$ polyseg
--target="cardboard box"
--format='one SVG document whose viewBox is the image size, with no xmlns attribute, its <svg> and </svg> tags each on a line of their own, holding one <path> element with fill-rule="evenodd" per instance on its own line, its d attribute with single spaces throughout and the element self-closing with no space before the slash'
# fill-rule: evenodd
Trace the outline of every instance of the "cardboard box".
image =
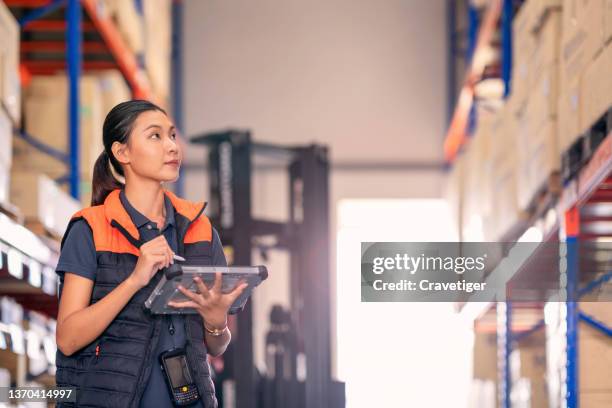
<svg viewBox="0 0 612 408">
<path fill-rule="evenodd" d="M 455 159 L 446 176 L 444 191 L 444 197 L 449 206 L 452 218 L 455 226 L 457 239 L 461 238 L 463 197 L 464 191 L 464 181 L 465 177 L 464 172 L 464 155 L 460 152 Z"/>
<path fill-rule="evenodd" d="M 604 46 L 608 44 L 612 39 L 612 0 L 604 0 L 604 9 L 603 13 L 604 21 L 604 28 L 603 30 L 604 34 L 603 43 L 604 41 Z"/>
<path fill-rule="evenodd" d="M 521 208 L 526 209 L 532 201 L 538 191 L 549 181 L 550 175 L 560 170 L 560 153 L 558 148 L 557 133 L 557 123 L 555 119 L 550 119 L 538 129 L 532 128 L 528 122 L 518 126 L 523 130 L 519 132 L 519 145 L 518 150 L 519 160 L 519 176 L 520 182 L 517 187 L 518 201 Z"/>
<path fill-rule="evenodd" d="M 612 78 L 610 71 L 612 67 L 612 46 L 607 46 L 589 65 L 586 70 L 582 82 L 581 99 L 583 102 L 581 106 L 581 117 L 582 121 L 581 128 L 583 130 L 587 129 L 595 123 L 612 105 Z"/>
<path fill-rule="evenodd" d="M 575 142 L 583 131 L 581 114 L 583 110 L 582 106 L 581 89 L 581 81 L 579 77 L 574 83 L 561 84 L 561 89 L 558 104 L 558 133 L 559 151 L 564 152 L 568 150 L 571 145 Z"/>
<path fill-rule="evenodd" d="M 543 381 L 546 377 L 546 335 L 544 330 L 539 330 L 527 336 L 515 343 L 514 348 L 512 352 L 513 356 L 511 359 L 511 370 L 513 381 L 523 377 L 533 381 Z"/>
<path fill-rule="evenodd" d="M 0 163 L 7 167 L 10 167 L 12 162 L 12 150 L 13 132 L 13 128 L 12 123 L 7 115 L 4 110 L 0 109 Z"/>
<path fill-rule="evenodd" d="M 534 81 L 538 81 L 542 75 L 546 74 L 553 65 L 557 70 L 557 63 L 560 59 L 562 23 L 562 15 L 558 8 L 547 13 L 538 30 L 534 32 L 535 42 L 535 48 L 533 56 L 533 77 Z"/>
<path fill-rule="evenodd" d="M 95 73 L 99 80 L 101 96 L 101 116 L 103 120 L 111 109 L 118 104 L 132 99 L 130 90 L 122 74 L 117 70 L 108 70 Z"/>
<path fill-rule="evenodd" d="M 473 378 L 484 380 L 492 380 L 495 384 L 497 381 L 497 334 L 493 333 L 474 331 Z"/>
<path fill-rule="evenodd" d="M 492 124 L 495 118 L 494 114 L 480 112 L 477 121 L 477 129 L 467 145 L 465 169 L 465 190 L 462 221 L 462 241 L 485 241 L 484 227 L 490 220 L 492 206 L 490 190 L 491 186 L 490 173 L 491 162 L 489 153 L 491 143 L 494 137 L 492 133 Z"/>
<path fill-rule="evenodd" d="M 0 203 L 9 201 L 10 183 L 10 170 L 12 158 L 12 141 L 13 137 L 11 121 L 1 108 L 0 110 Z"/>
<path fill-rule="evenodd" d="M 612 407 L 612 392 L 598 393 L 584 392 L 579 393 L 579 402 L 581 408 L 607 408 Z"/>
<path fill-rule="evenodd" d="M 25 93 L 25 130 L 35 138 L 60 151 L 68 152 L 69 147 L 67 78 L 61 74 L 56 76 L 38 76 L 34 78 Z M 102 151 L 102 126 L 103 122 L 102 107 L 102 99 L 99 79 L 94 76 L 85 76 L 81 78 L 80 89 L 80 146 L 79 161 L 82 184 L 81 190 L 90 190 L 94 162 Z M 54 179 L 64 176 L 68 171 L 67 164 L 49 156 L 41 152 L 23 140 L 16 139 L 14 145 L 15 168 L 20 170 L 43 173 Z"/>
<path fill-rule="evenodd" d="M 0 203 L 6 203 L 10 202 L 9 198 L 10 192 L 10 167 L 0 161 Z"/>
<path fill-rule="evenodd" d="M 150 82 L 154 93 L 164 101 L 168 101 L 170 94 L 171 60 L 172 10 L 171 0 L 149 0 L 143 3 L 145 42 L 144 57 L 145 55 L 145 65 Z"/>
<path fill-rule="evenodd" d="M 557 113 L 559 96 L 559 86 L 558 65 L 555 63 L 544 68 L 540 75 L 532 85 L 532 91 L 529 95 L 529 100 L 527 108 L 527 113 L 530 117 L 530 125 L 532 130 L 539 129 L 548 121 L 557 117 Z"/>
<path fill-rule="evenodd" d="M 528 19 L 530 22 L 530 29 L 533 31 L 538 31 L 550 13 L 560 11 L 562 7 L 562 0 L 528 0 L 523 3 L 522 8 L 527 8 L 526 11 L 529 15 Z"/>
<path fill-rule="evenodd" d="M 0 42 L 0 98 L 14 122 L 19 122 L 21 117 L 21 88 L 19 72 L 19 38 L 20 30 L 17 22 L 10 11 L 3 2 L 0 2 L 0 38 L 2 38 L 2 42 Z"/>
<path fill-rule="evenodd" d="M 110 2 L 108 10 L 112 13 L 112 17 L 116 24 L 118 29 L 127 45 L 136 55 L 143 55 L 145 44 L 145 37 L 143 15 L 142 10 L 139 11 L 138 4 L 147 4 L 150 0 L 139 2 L 132 0 L 115 0 L 114 2 Z"/>
<path fill-rule="evenodd" d="M 588 65 L 602 49 L 604 34 L 604 0 L 563 0 L 562 42 L 562 63 L 561 80 L 565 82 L 571 82 L 581 75 Z"/>
<path fill-rule="evenodd" d="M 516 101 L 519 106 L 526 102 L 530 87 L 532 72 L 532 63 L 536 46 L 535 40 L 532 30 L 534 25 L 530 8 L 531 1 L 528 1 L 519 11 L 512 22 L 513 42 L 513 65 L 511 82 L 512 86 L 512 96 Z"/>
<path fill-rule="evenodd" d="M 594 328 L 582 322 L 579 327 L 578 349 L 579 369 L 579 387 L 582 392 L 612 392 L 612 381 L 610 381 L 610 367 L 612 367 L 612 339 Z"/>
<path fill-rule="evenodd" d="M 493 134 L 495 138 L 491 146 L 491 182 L 492 186 L 491 193 L 493 209 L 491 220 L 487 234 L 491 240 L 498 240 L 519 220 L 521 213 L 518 203 L 517 188 L 518 161 L 516 141 L 517 121 L 513 104 L 515 98 L 511 98 L 510 103 L 505 106 L 493 126 Z"/>
<path fill-rule="evenodd" d="M 21 171 L 17 172 L 13 171 L 11 177 L 11 202 L 19 208 L 27 220 L 40 222 L 48 231 L 59 237 L 63 235 L 72 215 L 82 207 L 79 202 L 71 197 L 65 192 L 52 180 L 43 174 L 31 173 Z"/>
</svg>

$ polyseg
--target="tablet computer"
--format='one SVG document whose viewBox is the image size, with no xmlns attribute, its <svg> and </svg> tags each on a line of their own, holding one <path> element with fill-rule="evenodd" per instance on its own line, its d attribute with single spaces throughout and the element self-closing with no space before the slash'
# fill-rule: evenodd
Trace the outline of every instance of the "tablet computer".
<svg viewBox="0 0 612 408">
<path fill-rule="evenodd" d="M 253 289 L 268 277 L 267 267 L 263 266 L 198 266 L 173 264 L 165 270 L 164 274 L 150 295 L 145 302 L 144 307 L 152 314 L 195 314 L 199 312 L 192 308 L 178 308 L 167 305 L 169 301 L 178 302 L 190 300 L 178 288 L 179 284 L 188 290 L 198 293 L 200 292 L 193 278 L 198 275 L 209 289 L 213 286 L 216 272 L 222 273 L 222 292 L 227 293 L 232 291 L 241 280 L 245 280 L 249 284 L 231 306 L 228 313 L 235 314 L 242 310 Z"/>
</svg>

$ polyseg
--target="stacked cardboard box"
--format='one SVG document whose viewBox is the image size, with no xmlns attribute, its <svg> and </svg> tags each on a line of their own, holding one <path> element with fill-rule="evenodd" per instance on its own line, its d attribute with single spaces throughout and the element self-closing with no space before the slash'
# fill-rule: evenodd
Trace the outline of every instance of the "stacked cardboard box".
<svg viewBox="0 0 612 408">
<path fill-rule="evenodd" d="M 153 91 L 161 100 L 162 105 L 166 105 L 170 95 L 171 43 L 172 26 L 171 24 L 172 6 L 170 0 L 147 0 L 143 5 L 145 41 L 144 54 L 144 59 L 147 72 Z"/>
<path fill-rule="evenodd" d="M 172 0 L 148 0 L 144 1 L 130 0 L 104 0 L 104 10 L 115 22 L 123 38 L 128 46 L 144 64 L 147 77 L 155 95 L 159 98 L 159 102 L 166 107 L 170 96 L 170 86 L 172 18 Z"/>
<path fill-rule="evenodd" d="M 512 96 L 512 107 L 517 123 L 517 131 L 516 136 L 520 182 L 517 189 L 519 206 L 524 209 L 531 203 L 537 191 L 546 185 L 552 175 L 560 169 L 560 154 L 558 145 L 557 120 L 559 77 L 559 58 L 561 27 L 561 14 L 558 8 L 543 9 L 541 3 L 529 1 L 523 7 L 522 16 L 529 16 L 530 30 L 516 41 L 515 46 L 520 49 L 524 47 L 523 41 L 527 43 L 527 47 L 533 50 L 529 59 L 523 62 L 529 74 L 527 85 L 528 90 Z"/>
<path fill-rule="evenodd" d="M 79 156 L 81 201 L 84 206 L 89 206 L 91 199 L 91 185 L 94 163 L 103 150 L 102 127 L 105 116 L 116 104 L 130 99 L 130 91 L 121 74 L 116 69 L 83 76 L 80 83 L 80 152 Z M 63 75 L 34 77 L 25 93 L 25 129 L 31 136 L 60 151 L 67 152 L 69 148 L 67 78 Z M 28 143 L 20 139 L 16 139 L 14 145 L 15 169 L 24 172 L 45 174 L 54 180 L 67 174 L 69 170 L 67 164 L 39 151 Z"/>
<path fill-rule="evenodd" d="M 513 406 L 537 407 L 544 407 L 548 406 L 548 396 L 546 378 L 546 337 L 543 330 L 529 335 L 514 344 L 514 348 L 510 357 L 510 370 L 512 382 L 511 391 L 511 400 Z"/>
<path fill-rule="evenodd" d="M 579 326 L 578 351 L 579 371 L 578 376 L 581 402 L 581 406 L 586 406 L 596 408 L 610 407 L 612 400 L 612 381 L 610 381 L 610 367 L 612 367 L 612 339 L 600 331 L 587 324 L 583 323 Z M 580 303 L 580 310 L 586 314 L 602 322 L 609 327 L 612 327 L 612 302 L 600 301 L 586 301 Z"/>
<path fill-rule="evenodd" d="M 130 50 L 137 55 L 141 55 L 144 51 L 145 41 L 145 37 L 142 5 L 150 0 L 141 1 L 133 0 L 104 0 L 100 5 L 101 9 L 103 6 L 105 12 L 115 23 L 120 33 Z"/>
<path fill-rule="evenodd" d="M 12 123 L 4 111 L 5 110 L 0 109 L 0 203 L 5 203 L 9 201 L 10 170 L 12 159 Z"/>
<path fill-rule="evenodd" d="M 535 42 L 532 33 L 534 24 L 530 7 L 534 1 L 526 1 L 514 18 L 512 27 L 513 49 L 513 58 L 512 77 L 511 81 L 512 97 L 515 101 L 514 106 L 520 111 L 526 102 L 531 83 L 532 72 L 531 63 L 535 48 Z"/>
<path fill-rule="evenodd" d="M 462 221 L 462 211 L 464 188 L 464 162 L 463 155 L 459 154 L 453 163 L 448 173 L 445 181 L 444 196 L 448 204 L 451 215 L 456 232 L 457 239 L 459 239 L 461 235 Z"/>
<path fill-rule="evenodd" d="M 96 77 L 99 79 L 102 102 L 102 116 L 105 117 L 108 112 L 116 105 L 131 99 L 131 92 L 122 74 L 116 70 L 99 71 L 95 73 Z"/>
<path fill-rule="evenodd" d="M 67 79 L 63 74 L 53 76 L 36 76 L 25 91 L 25 129 L 31 136 L 60 151 L 67 152 L 69 148 Z M 81 190 L 87 192 L 90 188 L 93 171 L 93 164 L 103 149 L 102 138 L 102 127 L 103 119 L 101 90 L 98 78 L 94 76 L 84 76 L 80 83 L 80 145 L 79 160 L 81 184 Z M 14 145 L 14 169 L 22 172 L 41 173 L 55 179 L 65 176 L 68 172 L 67 164 L 39 151 L 23 140 L 16 139 Z M 88 204 L 87 197 L 83 195 L 84 204 Z"/>
<path fill-rule="evenodd" d="M 489 154 L 490 146 L 493 141 L 492 132 L 492 126 L 496 116 L 483 110 L 478 115 L 478 126 L 467 146 L 465 168 L 465 189 L 462 219 L 462 241 L 484 241 L 486 237 L 484 228 L 490 221 L 492 205 L 490 201 L 491 197 L 490 192 L 491 188 L 490 169 L 492 165 Z"/>
<path fill-rule="evenodd" d="M 2 40 L 0 43 L 0 101 L 14 122 L 19 122 L 21 113 L 21 97 L 19 71 L 19 27 L 15 19 L 3 2 L 0 2 L 0 37 Z"/>
<path fill-rule="evenodd" d="M 493 387 L 493 393 L 489 389 L 482 398 L 478 398 L 481 406 L 497 406 L 496 402 L 497 398 L 496 385 L 498 382 L 497 357 L 497 337 L 496 333 L 483 332 L 475 330 L 474 335 L 473 362 L 473 379 L 485 382 L 487 389 Z"/>
<path fill-rule="evenodd" d="M 503 237 L 514 224 L 521 218 L 522 214 L 518 204 L 517 193 L 518 160 L 515 141 L 517 125 L 512 100 L 500 111 L 491 128 L 492 141 L 490 149 L 491 171 L 491 195 L 493 202 L 491 214 L 491 221 L 485 228 L 485 234 L 488 240 L 497 240 Z"/>
<path fill-rule="evenodd" d="M 612 68 L 612 46 L 609 45 L 604 48 L 586 68 L 582 82 L 581 99 L 582 101 L 580 114 L 584 124 L 583 128 L 587 128 L 596 122 L 612 105 L 612 77 L 609 72 Z"/>
<path fill-rule="evenodd" d="M 11 178 L 11 202 L 19 207 L 26 220 L 26 224 L 34 226 L 40 225 L 48 232 L 54 236 L 59 237 L 63 236 L 71 216 L 81 208 L 80 203 L 63 190 L 52 180 L 43 174 L 13 171 Z"/>
<path fill-rule="evenodd" d="M 610 407 L 612 400 L 612 384 L 609 379 L 609 369 L 612 365 L 612 339 L 587 324 L 581 322 L 578 327 L 578 361 L 579 397 L 581 407 L 598 408 Z M 566 363 L 565 318 L 565 307 L 563 303 L 555 302 L 548 302 L 545 309 L 546 313 L 547 358 L 548 362 L 547 373 L 549 392 L 550 406 L 561 406 L 561 401 L 565 398 L 562 385 L 565 379 Z M 594 301 L 597 299 L 591 299 L 579 303 L 580 310 L 602 322 L 608 326 L 612 326 L 612 303 L 605 301 Z"/>
<path fill-rule="evenodd" d="M 605 41 L 609 40 L 606 31 L 606 0 L 563 0 L 562 21 L 559 106 L 559 144 L 561 152 L 566 151 L 591 124 L 587 118 L 583 117 L 584 111 L 583 104 L 585 100 L 584 81 L 588 79 L 586 70 L 603 48 Z"/>
</svg>

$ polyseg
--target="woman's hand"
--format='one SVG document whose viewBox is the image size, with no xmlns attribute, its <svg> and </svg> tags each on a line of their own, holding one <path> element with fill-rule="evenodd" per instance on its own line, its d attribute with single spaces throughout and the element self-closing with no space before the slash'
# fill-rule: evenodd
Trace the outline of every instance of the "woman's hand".
<svg viewBox="0 0 612 408">
<path fill-rule="evenodd" d="M 161 235 L 143 244 L 140 248 L 140 255 L 134 270 L 128 279 L 129 279 L 140 288 L 145 287 L 158 270 L 167 267 L 174 262 L 173 257 L 174 253 L 163 235 Z"/>
<path fill-rule="evenodd" d="M 210 290 L 199 277 L 193 277 L 200 292 L 200 293 L 193 292 L 179 285 L 178 288 L 183 294 L 191 300 L 179 302 L 168 302 L 169 306 L 180 308 L 190 307 L 196 309 L 204 321 L 207 327 L 211 329 L 223 329 L 227 323 L 227 316 L 229 309 L 234 302 L 242 293 L 248 285 L 245 281 L 238 282 L 231 292 L 227 293 L 222 293 L 222 274 L 218 271 L 215 275 L 215 282 Z"/>
</svg>

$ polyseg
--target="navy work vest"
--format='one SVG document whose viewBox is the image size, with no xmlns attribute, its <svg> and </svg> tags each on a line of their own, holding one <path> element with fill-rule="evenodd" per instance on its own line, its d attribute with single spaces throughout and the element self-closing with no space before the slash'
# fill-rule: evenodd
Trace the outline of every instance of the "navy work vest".
<svg viewBox="0 0 612 408">
<path fill-rule="evenodd" d="M 137 408 L 146 386 L 153 364 L 157 364 L 157 356 L 152 355 L 156 349 L 163 324 L 163 316 L 149 315 L 143 304 L 163 275 L 158 272 L 146 286 L 137 292 L 98 338 L 70 356 L 66 356 L 58 348 L 56 356 L 56 386 L 76 387 L 76 403 L 62 403 L 57 406 L 78 406 L 115 408 L 124 407 Z M 63 239 L 76 220 L 85 219 L 92 229 L 98 264 L 90 305 L 96 303 L 110 292 L 131 274 L 138 260 L 140 241 L 139 233 L 120 201 L 119 195 L 120 190 L 116 189 L 108 195 L 103 204 L 86 208 L 73 215 Z M 169 191 L 163 190 L 174 206 L 178 241 L 178 254 L 186 258 L 185 264 L 210 265 L 212 261 L 212 226 L 208 218 L 203 213 L 206 203 L 195 203 L 179 198 Z M 185 321 L 187 358 L 203 404 L 205 408 L 217 408 L 218 404 L 207 355 L 202 318 L 196 314 L 186 316 Z"/>
</svg>

